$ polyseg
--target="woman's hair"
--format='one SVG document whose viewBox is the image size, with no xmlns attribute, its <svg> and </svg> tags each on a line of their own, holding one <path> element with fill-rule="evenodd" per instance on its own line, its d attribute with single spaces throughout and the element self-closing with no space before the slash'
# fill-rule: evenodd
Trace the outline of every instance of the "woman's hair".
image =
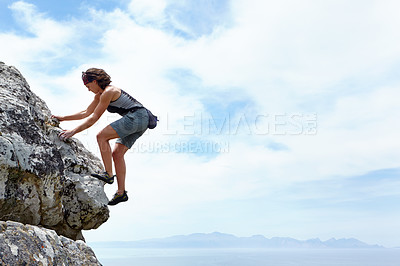
<svg viewBox="0 0 400 266">
<path fill-rule="evenodd" d="M 94 80 L 96 80 L 100 88 L 104 90 L 111 82 L 111 77 L 102 69 L 95 68 L 91 68 L 86 71 L 87 72 L 82 72 L 82 78 L 84 82 L 84 84 L 86 84 L 93 81 Z"/>
</svg>

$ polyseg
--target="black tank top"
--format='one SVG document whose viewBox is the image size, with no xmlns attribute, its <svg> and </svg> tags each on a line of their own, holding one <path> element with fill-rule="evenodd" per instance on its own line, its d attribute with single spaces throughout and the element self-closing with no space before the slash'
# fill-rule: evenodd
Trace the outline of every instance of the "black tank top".
<svg viewBox="0 0 400 266">
<path fill-rule="evenodd" d="M 143 105 L 138 101 L 127 93 L 125 91 L 121 90 L 121 94 L 119 98 L 117 100 L 110 102 L 109 106 L 107 108 L 108 111 L 112 113 L 117 113 L 121 115 L 121 116 L 125 115 L 129 112 L 140 108 L 143 108 Z"/>
</svg>

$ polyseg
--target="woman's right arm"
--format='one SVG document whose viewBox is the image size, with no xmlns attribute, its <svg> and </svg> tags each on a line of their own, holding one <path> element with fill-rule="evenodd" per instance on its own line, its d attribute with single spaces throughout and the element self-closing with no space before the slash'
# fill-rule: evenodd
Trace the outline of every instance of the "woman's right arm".
<svg viewBox="0 0 400 266">
<path fill-rule="evenodd" d="M 99 102 L 100 98 L 100 94 L 96 94 L 93 101 L 92 102 L 88 107 L 86 110 L 79 112 L 75 114 L 64 116 L 60 116 L 52 115 L 52 118 L 55 118 L 59 120 L 59 121 L 78 120 L 83 119 L 89 116 L 93 113 Z"/>
</svg>

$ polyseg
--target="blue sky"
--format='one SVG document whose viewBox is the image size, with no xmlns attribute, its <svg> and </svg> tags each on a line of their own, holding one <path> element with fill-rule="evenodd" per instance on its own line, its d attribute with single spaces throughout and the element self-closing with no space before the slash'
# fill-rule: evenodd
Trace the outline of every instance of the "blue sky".
<svg viewBox="0 0 400 266">
<path fill-rule="evenodd" d="M 83 232 L 88 241 L 132 240 L 200 232 L 205 233 L 217 231 L 243 236 L 261 234 L 267 237 L 286 236 L 300 239 L 353 237 L 372 244 L 400 247 L 400 203 L 400 148 L 398 119 L 400 115 L 399 95 L 400 35 L 397 1 L 341 1 L 293 0 L 277 1 L 184 1 L 157 0 L 89 1 L 0 1 L 0 60 L 19 69 L 28 81 L 33 91 L 42 97 L 54 114 L 67 114 L 85 109 L 93 97 L 81 83 L 80 72 L 90 67 L 102 67 L 111 75 L 114 85 L 125 89 L 159 116 L 161 121 L 156 129 L 145 134 L 127 156 L 128 168 L 127 187 L 130 201 L 112 208 L 109 221 L 96 230 Z M 95 135 L 103 127 L 119 117 L 107 113 L 95 126 L 76 136 L 93 152 L 99 156 Z M 111 197 L 117 187 L 105 186 L 106 194 Z M 72 128 L 80 122 L 63 122 L 63 128 Z"/>
</svg>

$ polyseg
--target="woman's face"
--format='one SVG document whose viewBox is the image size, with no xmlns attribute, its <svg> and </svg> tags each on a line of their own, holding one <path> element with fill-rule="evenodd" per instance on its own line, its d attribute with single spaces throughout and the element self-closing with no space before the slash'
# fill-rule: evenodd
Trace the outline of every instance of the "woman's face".
<svg viewBox="0 0 400 266">
<path fill-rule="evenodd" d="M 96 94 L 102 91 L 98 84 L 96 80 L 95 80 L 91 82 L 86 84 L 85 86 L 89 89 L 88 90 Z"/>
</svg>

